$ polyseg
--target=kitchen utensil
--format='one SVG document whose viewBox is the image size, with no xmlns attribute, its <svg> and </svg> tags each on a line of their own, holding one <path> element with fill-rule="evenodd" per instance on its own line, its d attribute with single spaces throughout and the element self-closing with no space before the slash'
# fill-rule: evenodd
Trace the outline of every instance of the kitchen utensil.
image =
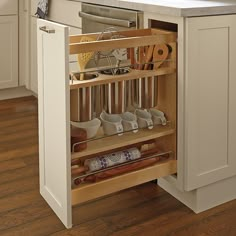
<svg viewBox="0 0 236 236">
<path fill-rule="evenodd" d="M 111 135 L 115 134 L 122 135 L 123 133 L 123 131 L 122 120 L 120 116 L 116 114 L 108 114 L 104 111 L 103 111 L 100 116 L 101 119 L 104 132 L 105 135 Z"/>
<path fill-rule="evenodd" d="M 128 51 L 128 57 L 130 60 L 131 68 L 136 69 L 137 65 L 136 64 L 136 56 L 135 52 L 136 54 L 135 48 L 129 48 Z"/>
<path fill-rule="evenodd" d="M 103 103 L 104 105 L 103 96 L 104 95 L 103 86 L 99 85 L 98 85 L 94 86 L 85 87 L 71 90 L 70 89 L 71 120 L 74 121 L 78 121 L 83 122 L 91 120 L 94 118 L 99 117 L 99 116 L 103 109 Z M 85 74 L 84 75 L 84 80 L 91 80 L 96 78 L 100 75 L 97 73 L 87 73 Z M 75 80 L 79 80 L 81 73 L 71 73 L 71 78 Z"/>
<path fill-rule="evenodd" d="M 157 106 L 158 98 L 158 77 L 156 76 L 152 76 L 154 77 L 148 77 L 136 79 L 132 81 L 132 85 L 131 102 L 135 108 L 149 109 L 154 107 Z"/>
<path fill-rule="evenodd" d="M 167 59 L 169 53 L 169 49 L 167 45 L 165 44 L 158 44 L 156 45 L 155 46 L 153 52 L 153 56 L 154 66 L 153 70 L 154 68 L 155 70 L 159 68 L 163 62 Z"/>
<path fill-rule="evenodd" d="M 153 57 L 154 45 L 150 45 L 147 50 L 147 52 L 145 56 L 145 61 L 144 70 L 148 70 L 148 69 L 150 65 L 149 63 L 151 62 Z"/>
<path fill-rule="evenodd" d="M 142 46 L 141 45 L 138 49 L 138 69 L 141 70 L 143 69 L 143 65 L 145 58 L 144 47 Z"/>
<path fill-rule="evenodd" d="M 166 121 L 167 123 L 164 113 L 162 111 L 155 109 L 150 109 L 150 112 L 152 116 L 152 118 L 154 125 L 160 125 L 158 124 L 166 125 Z"/>
<path fill-rule="evenodd" d="M 123 129 L 124 127 L 124 131 L 128 131 L 132 130 L 134 133 L 138 132 L 138 126 L 136 114 L 135 116 L 133 113 L 129 112 L 125 112 L 121 114 Z"/>
<path fill-rule="evenodd" d="M 83 80 L 84 78 L 84 71 L 87 64 L 93 56 L 94 54 L 94 52 L 87 52 L 85 53 L 79 53 L 78 56 L 78 62 L 80 70 L 80 80 Z M 87 42 L 94 41 L 94 39 L 90 37 L 86 36 L 82 36 L 80 42 Z"/>
<path fill-rule="evenodd" d="M 84 122 L 89 121 L 99 116 L 103 109 L 103 87 L 99 85 L 95 86 L 93 86 L 81 88 L 70 90 L 70 94 L 71 120 L 74 121 Z"/>
<path fill-rule="evenodd" d="M 137 115 L 138 126 L 141 128 L 145 128 L 152 129 L 153 127 L 153 122 L 151 118 L 152 118 L 151 114 L 145 109 L 144 110 L 140 109 L 136 109 L 135 112 L 136 117 Z"/>
<path fill-rule="evenodd" d="M 89 121 L 83 122 L 75 122 L 71 121 L 71 124 L 72 126 L 84 129 L 87 133 L 87 139 L 89 139 L 95 137 L 99 128 L 101 124 L 101 121 L 97 118 L 94 119 Z"/>
<path fill-rule="evenodd" d="M 115 82 L 104 85 L 105 92 L 104 105 L 104 109 L 107 113 L 112 114 L 120 114 L 126 111 L 127 107 L 128 98 L 129 94 L 128 92 L 129 88 L 129 81 L 118 81 L 120 82 Z"/>
<path fill-rule="evenodd" d="M 78 143 L 84 141 L 87 139 L 87 134 L 86 130 L 85 130 L 81 128 L 71 126 L 71 151 L 73 152 L 77 152 L 85 150 L 87 147 L 87 143 Z"/>
<path fill-rule="evenodd" d="M 119 74 L 119 68 L 121 61 L 123 61 L 127 60 L 127 49 L 125 48 L 117 48 L 112 51 L 112 55 L 116 58 L 116 63 L 115 67 L 114 74 Z M 111 39 L 115 39 L 124 38 L 124 36 L 117 34 L 116 34 L 112 36 Z"/>
<path fill-rule="evenodd" d="M 141 152 L 137 149 L 139 148 L 132 148 L 125 150 L 116 152 L 114 153 L 106 154 L 101 156 L 88 159 L 85 160 L 84 165 L 88 167 L 88 169 L 87 173 L 99 170 L 104 169 L 111 166 L 115 166 L 115 165 L 133 160 L 137 159 L 141 157 Z"/>
</svg>

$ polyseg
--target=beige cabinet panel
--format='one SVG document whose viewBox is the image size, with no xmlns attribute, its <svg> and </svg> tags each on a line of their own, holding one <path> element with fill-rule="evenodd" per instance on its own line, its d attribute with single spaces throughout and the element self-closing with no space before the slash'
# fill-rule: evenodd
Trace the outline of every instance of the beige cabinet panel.
<svg viewBox="0 0 236 236">
<path fill-rule="evenodd" d="M 235 67 L 232 63 L 236 61 L 235 47 L 232 43 L 236 41 L 236 16 L 217 16 L 213 17 L 206 17 L 190 18 L 186 19 L 186 51 L 185 102 L 185 127 L 186 174 L 185 178 L 186 190 L 190 190 L 201 187 L 236 174 L 236 150 L 233 146 L 233 140 L 236 136 L 236 129 L 233 121 L 236 117 L 235 106 L 235 97 L 236 85 L 235 80 L 236 74 Z"/>
<path fill-rule="evenodd" d="M 18 86 L 18 16 L 0 16 L 0 71 L 0 88 L 7 88 L 14 87 Z"/>
<path fill-rule="evenodd" d="M 17 15 L 18 13 L 18 0 L 1 0 L 0 3 L 0 15 Z"/>
</svg>

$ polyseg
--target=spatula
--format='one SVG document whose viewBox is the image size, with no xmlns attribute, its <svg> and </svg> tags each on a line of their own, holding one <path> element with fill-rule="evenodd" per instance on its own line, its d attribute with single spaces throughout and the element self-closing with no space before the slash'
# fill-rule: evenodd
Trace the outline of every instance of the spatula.
<svg viewBox="0 0 236 236">
<path fill-rule="evenodd" d="M 159 44 L 155 45 L 153 53 L 154 68 L 155 70 L 159 68 L 162 63 L 167 59 L 169 53 L 169 49 L 167 45 L 165 44 Z"/>
<path fill-rule="evenodd" d="M 84 80 L 84 73 L 83 73 L 87 64 L 94 54 L 94 52 L 89 52 L 85 53 L 79 53 L 78 56 L 78 62 L 80 70 L 80 72 L 83 72 L 81 73 L 80 74 L 80 80 Z M 94 39 L 90 37 L 86 36 L 82 36 L 81 40 L 79 41 L 82 42 L 89 42 L 94 41 Z"/>
</svg>

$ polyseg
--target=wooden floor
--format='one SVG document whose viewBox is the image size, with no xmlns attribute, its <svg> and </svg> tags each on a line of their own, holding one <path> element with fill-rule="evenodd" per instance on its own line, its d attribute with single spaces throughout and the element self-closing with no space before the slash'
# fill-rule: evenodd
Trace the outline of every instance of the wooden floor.
<svg viewBox="0 0 236 236">
<path fill-rule="evenodd" d="M 65 235 L 88 236 L 104 236 L 108 235 L 121 236 L 143 235 L 148 236 L 165 236 L 169 235 L 188 236 L 236 236 L 236 201 L 232 201 L 200 214 L 196 214 L 170 195 L 158 187 L 153 183 L 147 183 L 106 197 L 92 202 L 81 205 L 73 209 L 74 227 L 70 230 L 66 229 L 40 195 L 38 190 L 39 186 L 38 169 L 38 148 L 37 125 L 37 100 L 33 97 L 26 97 L 24 98 L 0 101 L 0 236 L 28 236 L 49 235 L 60 236 Z"/>
</svg>

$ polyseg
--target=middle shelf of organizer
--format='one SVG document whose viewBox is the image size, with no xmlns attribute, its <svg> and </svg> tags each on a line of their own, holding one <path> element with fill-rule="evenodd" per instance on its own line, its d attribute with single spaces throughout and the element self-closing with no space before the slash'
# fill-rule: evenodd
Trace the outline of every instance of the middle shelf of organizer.
<svg viewBox="0 0 236 236">
<path fill-rule="evenodd" d="M 162 137 L 176 133 L 175 132 L 175 128 L 170 124 L 165 125 L 167 126 L 163 126 L 159 125 L 152 128 L 154 129 L 144 129 L 140 130 L 136 133 L 130 132 L 125 133 L 121 136 L 115 135 L 96 139 L 96 138 L 92 141 L 91 142 L 87 142 L 87 147 L 85 150 L 78 152 L 72 152 L 71 156 L 72 160 L 81 158 L 85 156 L 89 156 L 104 152 L 112 152 L 113 150 L 121 148 L 126 146 L 130 146 L 135 144 L 144 142 Z"/>
</svg>

